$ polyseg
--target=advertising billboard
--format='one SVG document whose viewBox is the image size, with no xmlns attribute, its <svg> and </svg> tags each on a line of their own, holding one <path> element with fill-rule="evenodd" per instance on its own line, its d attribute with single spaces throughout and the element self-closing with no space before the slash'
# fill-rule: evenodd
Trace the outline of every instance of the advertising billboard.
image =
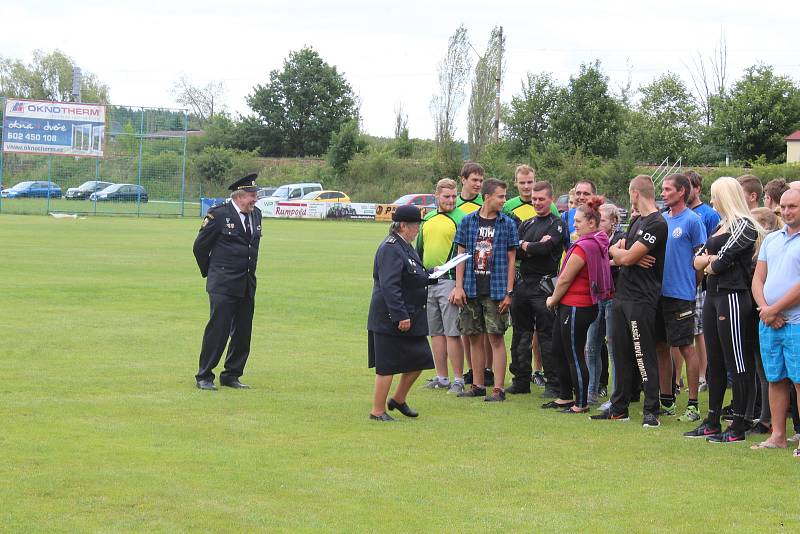
<svg viewBox="0 0 800 534">
<path fill-rule="evenodd" d="M 11 152 L 76 156 L 102 157 L 105 140 L 105 106 L 94 104 L 51 102 L 15 99 L 6 99 L 2 136 L 2 149 L 6 152 Z"/>
</svg>

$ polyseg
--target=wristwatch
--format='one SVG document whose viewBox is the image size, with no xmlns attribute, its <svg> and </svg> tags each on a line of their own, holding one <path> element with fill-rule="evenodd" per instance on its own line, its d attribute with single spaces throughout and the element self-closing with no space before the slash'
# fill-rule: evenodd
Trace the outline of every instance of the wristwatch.
<svg viewBox="0 0 800 534">
<path fill-rule="evenodd" d="M 506 292 L 507 296 L 512 297 L 513 297 L 513 293 L 514 293 L 513 289 L 511 290 Z"/>
</svg>

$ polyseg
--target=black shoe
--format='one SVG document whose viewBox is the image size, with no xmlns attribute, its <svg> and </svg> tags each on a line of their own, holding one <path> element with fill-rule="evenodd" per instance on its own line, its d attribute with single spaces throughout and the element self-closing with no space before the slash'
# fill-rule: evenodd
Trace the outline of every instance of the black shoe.
<svg viewBox="0 0 800 534">
<path fill-rule="evenodd" d="M 549 388 L 545 388 L 545 391 L 541 394 L 541 398 L 558 398 L 559 396 L 559 392 Z"/>
<path fill-rule="evenodd" d="M 746 440 L 745 434 L 741 433 L 735 432 L 730 427 L 723 432 L 709 436 L 705 439 L 711 443 L 719 443 L 724 444 L 742 442 Z"/>
<path fill-rule="evenodd" d="M 754 424 L 752 428 L 746 434 L 757 434 L 761 435 L 766 434 L 772 434 L 772 429 L 771 425 L 766 425 L 760 422 Z"/>
<path fill-rule="evenodd" d="M 608 395 L 608 391 L 607 387 L 601 387 L 598 392 L 598 397 L 607 397 Z"/>
<path fill-rule="evenodd" d="M 734 415 L 732 405 L 729 405 L 722 408 L 722 419 L 728 421 L 733 421 Z"/>
<path fill-rule="evenodd" d="M 485 377 L 484 384 L 486 386 L 493 386 L 494 384 L 494 375 L 492 370 L 490 369 L 485 369 L 484 373 L 484 379 Z"/>
<path fill-rule="evenodd" d="M 564 403 L 558 403 L 555 401 L 551 401 L 541 405 L 541 409 L 558 409 L 560 410 L 566 408 L 570 408 L 574 406 L 574 402 Z"/>
<path fill-rule="evenodd" d="M 457 394 L 458 397 L 477 397 L 486 396 L 486 387 L 479 387 L 473 384 L 472 384 L 470 388 L 464 391 Z"/>
<path fill-rule="evenodd" d="M 646 413 L 643 417 L 643 422 L 642 426 L 647 428 L 648 427 L 660 427 L 660 422 L 658 418 L 655 414 L 650 413 Z"/>
<path fill-rule="evenodd" d="M 249 389 L 250 386 L 242 383 L 237 379 L 230 379 L 224 380 L 220 379 L 220 384 L 223 386 L 232 388 L 237 389 Z"/>
<path fill-rule="evenodd" d="M 707 421 L 703 421 L 703 423 L 696 428 L 690 431 L 683 433 L 684 437 L 691 438 L 706 438 L 712 435 L 721 433 L 722 429 L 717 426 L 717 427 L 710 425 Z"/>
<path fill-rule="evenodd" d="M 572 409 L 572 407 L 567 407 L 559 410 L 560 413 L 571 414 L 587 414 L 589 410 L 588 409 L 577 411 Z"/>
<path fill-rule="evenodd" d="M 596 415 L 593 415 L 588 418 L 591 420 L 600 420 L 623 421 L 629 421 L 629 413 L 619 414 L 613 414 L 610 409 L 606 411 L 603 411 Z"/>
<path fill-rule="evenodd" d="M 512 383 L 512 385 L 505 390 L 506 393 L 511 394 L 530 394 L 531 390 L 529 386 L 525 386 L 518 383 Z"/>
<path fill-rule="evenodd" d="M 531 382 L 534 384 L 538 387 L 545 387 L 546 385 L 546 381 L 542 372 L 540 371 L 535 371 L 532 376 Z"/>
<path fill-rule="evenodd" d="M 408 406 L 407 403 L 400 403 L 396 402 L 392 397 L 388 401 L 387 406 L 389 410 L 397 409 L 400 413 L 407 417 L 417 417 L 419 414 Z"/>
<path fill-rule="evenodd" d="M 486 396 L 484 399 L 485 402 L 502 402 L 506 400 L 506 395 L 504 391 L 500 388 L 494 388 L 491 396 Z"/>
<path fill-rule="evenodd" d="M 464 383 L 467 384 L 472 384 L 473 382 L 473 373 L 472 369 L 469 369 L 464 375 Z"/>
<path fill-rule="evenodd" d="M 205 390 L 212 390 L 216 392 L 217 388 L 211 380 L 200 380 L 196 382 L 196 386 L 198 389 Z"/>
<path fill-rule="evenodd" d="M 392 422 L 397 421 L 385 412 L 380 415 L 376 416 L 370 413 L 369 416 L 369 420 L 387 422 Z"/>
</svg>

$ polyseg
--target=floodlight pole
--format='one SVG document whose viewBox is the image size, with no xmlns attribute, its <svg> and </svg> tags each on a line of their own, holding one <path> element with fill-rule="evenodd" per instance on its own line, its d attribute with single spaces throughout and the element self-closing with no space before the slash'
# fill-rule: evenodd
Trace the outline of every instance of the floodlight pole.
<svg viewBox="0 0 800 534">
<path fill-rule="evenodd" d="M 496 92 L 495 109 L 494 132 L 494 138 L 496 144 L 499 140 L 499 134 L 500 114 L 501 106 L 500 102 L 501 90 L 502 55 L 503 51 L 503 29 L 500 25 L 499 32 L 499 39 L 498 62 L 496 74 Z"/>
</svg>

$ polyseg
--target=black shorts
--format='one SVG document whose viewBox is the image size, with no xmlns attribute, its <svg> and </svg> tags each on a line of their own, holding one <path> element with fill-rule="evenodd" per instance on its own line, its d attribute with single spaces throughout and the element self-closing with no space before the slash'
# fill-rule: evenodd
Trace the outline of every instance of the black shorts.
<svg viewBox="0 0 800 534">
<path fill-rule="evenodd" d="M 656 340 L 667 343 L 670 347 L 680 347 L 690 345 L 694 342 L 694 336 L 695 300 L 684 300 L 661 296 L 657 307 L 656 324 Z"/>
</svg>

